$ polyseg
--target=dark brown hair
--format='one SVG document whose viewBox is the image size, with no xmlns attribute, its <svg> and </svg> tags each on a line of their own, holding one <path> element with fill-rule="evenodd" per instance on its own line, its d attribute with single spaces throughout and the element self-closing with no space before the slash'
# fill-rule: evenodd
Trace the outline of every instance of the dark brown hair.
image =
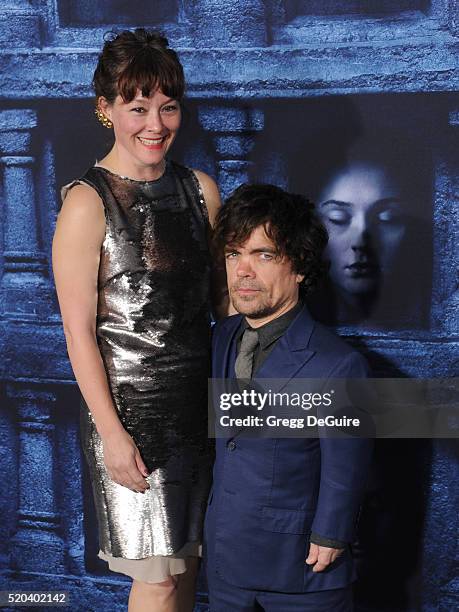
<svg viewBox="0 0 459 612">
<path fill-rule="evenodd" d="M 112 104 L 119 93 L 125 102 L 129 102 L 133 100 L 139 88 L 143 96 L 148 97 L 159 87 L 164 94 L 179 101 L 183 98 L 185 87 L 184 75 L 182 66 L 175 51 L 168 47 L 168 41 L 162 34 L 157 31 L 140 28 L 131 31 L 123 31 L 117 34 L 112 33 L 112 37 L 105 41 L 93 78 L 93 85 L 97 98 L 102 95 Z"/>
<path fill-rule="evenodd" d="M 316 215 L 314 205 L 303 196 L 286 192 L 277 186 L 266 184 L 244 184 L 235 190 L 219 210 L 213 234 L 213 246 L 217 257 L 223 257 L 225 246 L 241 246 L 258 226 L 263 226 L 268 237 L 274 244 L 280 256 L 285 256 L 291 261 L 294 272 L 306 276 L 300 285 L 300 291 L 303 296 L 310 292 L 327 270 L 322 260 L 323 252 L 328 241 L 328 233 Z"/>
</svg>

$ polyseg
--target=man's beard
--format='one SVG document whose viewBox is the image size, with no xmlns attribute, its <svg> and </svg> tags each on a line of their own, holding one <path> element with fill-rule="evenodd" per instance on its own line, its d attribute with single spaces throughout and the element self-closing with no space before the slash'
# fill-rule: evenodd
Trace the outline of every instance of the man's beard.
<svg viewBox="0 0 459 612">
<path fill-rule="evenodd" d="M 262 301 L 249 299 L 246 300 L 242 297 L 237 295 L 236 291 L 233 290 L 231 297 L 234 308 L 241 314 L 254 319 L 261 318 L 271 315 L 274 311 L 273 307 L 268 303 Z"/>
</svg>

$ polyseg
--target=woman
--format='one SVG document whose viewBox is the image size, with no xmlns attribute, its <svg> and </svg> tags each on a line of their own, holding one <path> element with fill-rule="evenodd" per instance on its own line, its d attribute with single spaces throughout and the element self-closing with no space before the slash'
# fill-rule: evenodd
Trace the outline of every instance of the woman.
<svg viewBox="0 0 459 612">
<path fill-rule="evenodd" d="M 357 160 L 352 161 L 337 171 L 323 190 L 319 198 L 318 211 L 329 233 L 329 240 L 326 252 L 327 258 L 330 262 L 329 275 L 337 296 L 336 309 L 337 321 L 348 322 L 358 321 L 371 315 L 378 303 L 382 288 L 387 282 L 399 254 L 402 241 L 406 233 L 406 222 L 400 188 L 384 167 L 370 161 Z"/>
<path fill-rule="evenodd" d="M 420 170 L 413 155 L 401 148 L 384 146 L 381 140 L 375 139 L 375 143 L 359 143 L 348 151 L 345 159 L 329 171 L 316 195 L 318 212 L 329 234 L 329 240 L 325 254 L 330 266 L 328 281 L 310 303 L 314 313 L 323 321 L 330 324 L 363 324 L 377 328 L 382 326 L 401 327 L 412 324 L 421 313 L 425 299 L 423 295 L 428 271 L 425 249 L 416 249 L 414 245 L 428 239 L 423 217 L 426 213 L 424 204 L 426 197 L 422 179 L 416 177 Z"/>
<path fill-rule="evenodd" d="M 104 126 L 114 130 L 115 143 L 109 153 L 66 189 L 53 243 L 53 267 L 70 360 L 84 400 L 81 415 L 82 443 L 89 467 L 99 527 L 100 557 L 108 562 L 110 569 L 133 577 L 128 610 L 192 611 L 203 518 L 210 481 L 211 457 L 206 425 L 209 342 L 209 253 L 207 243 L 208 225 L 213 223 L 220 200 L 215 182 L 205 174 L 176 164 L 166 157 L 180 126 L 184 79 L 181 63 L 165 38 L 154 32 L 139 29 L 122 32 L 104 44 L 94 76 L 97 116 Z"/>
</svg>

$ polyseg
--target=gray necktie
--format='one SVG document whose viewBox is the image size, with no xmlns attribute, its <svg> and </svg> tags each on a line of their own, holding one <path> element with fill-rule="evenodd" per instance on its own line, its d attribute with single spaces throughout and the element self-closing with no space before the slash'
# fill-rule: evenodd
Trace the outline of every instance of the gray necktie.
<svg viewBox="0 0 459 612">
<path fill-rule="evenodd" d="M 254 350 L 258 343 L 258 334 L 256 330 L 251 328 L 247 328 L 242 337 L 239 352 L 235 364 L 235 371 L 237 379 L 251 379 L 252 375 L 253 366 Z"/>
</svg>

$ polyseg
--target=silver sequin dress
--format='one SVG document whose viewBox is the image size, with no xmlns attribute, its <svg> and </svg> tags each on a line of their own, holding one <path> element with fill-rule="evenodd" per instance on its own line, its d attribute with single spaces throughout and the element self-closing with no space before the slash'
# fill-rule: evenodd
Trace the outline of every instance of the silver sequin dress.
<svg viewBox="0 0 459 612">
<path fill-rule="evenodd" d="M 163 176 L 154 181 L 139 181 L 120 176 L 98 166 L 91 167 L 81 179 L 71 184 L 86 183 L 98 192 L 105 207 L 106 231 L 101 252 L 98 281 L 97 337 L 115 407 L 126 430 L 132 435 L 151 474 L 148 478 L 150 488 L 145 494 L 137 493 L 115 483 L 109 478 L 103 461 L 102 444 L 87 406 L 83 402 L 81 414 L 81 431 L 83 448 L 89 467 L 99 528 L 100 549 L 107 555 L 129 559 L 141 559 L 155 555 L 173 555 L 185 545 L 201 541 L 202 525 L 211 476 L 212 448 L 207 436 L 207 379 L 209 375 L 209 343 L 210 339 L 208 221 L 206 208 L 196 177 L 190 169 L 168 161 Z"/>
</svg>

